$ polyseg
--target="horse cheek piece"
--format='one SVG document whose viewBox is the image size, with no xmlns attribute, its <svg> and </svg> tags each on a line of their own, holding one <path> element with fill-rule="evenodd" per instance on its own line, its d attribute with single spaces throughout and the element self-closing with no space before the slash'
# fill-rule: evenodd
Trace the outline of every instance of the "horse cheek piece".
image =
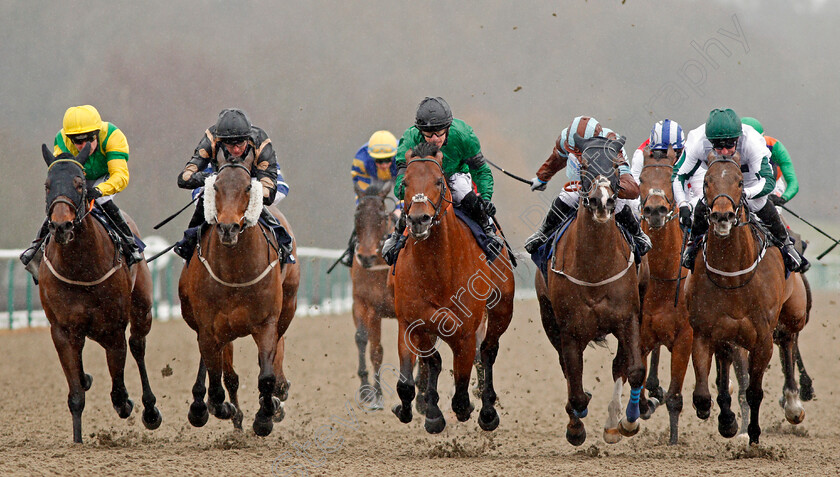
<svg viewBox="0 0 840 477">
<path fill-rule="evenodd" d="M 190 263 L 183 270 L 178 284 L 184 321 L 197 333 L 201 359 L 195 383 L 192 389 L 193 401 L 189 408 L 188 419 L 192 425 L 199 427 L 206 423 L 210 413 L 220 419 L 232 419 L 235 428 L 241 429 L 243 417 L 238 401 L 239 378 L 233 367 L 233 339 L 251 334 L 257 345 L 259 369 L 258 386 L 260 407 L 254 419 L 253 428 L 257 435 L 266 436 L 273 430 L 273 422 L 284 418 L 282 402 L 287 396 L 288 384 L 282 369 L 285 333 L 295 313 L 296 295 L 300 277 L 298 264 L 281 264 L 282 257 L 274 236 L 256 222 L 262 210 L 262 189 L 259 182 L 251 179 L 252 158 L 245 161 L 231 161 L 221 166 L 217 175 L 208 177 L 205 183 L 205 218 L 211 226 L 204 231 Z M 277 218 L 291 235 L 291 229 L 281 213 L 274 211 Z M 231 401 L 225 402 L 222 375 Z M 209 399 L 204 403 L 205 390 Z M 204 387 L 209 379 L 209 389 Z"/>
<path fill-rule="evenodd" d="M 639 345 L 639 316 L 640 308 L 639 285 L 631 246 L 624 239 L 615 223 L 613 212 L 618 184 L 616 160 L 624 140 L 614 141 L 604 138 L 594 138 L 587 140 L 575 135 L 576 144 L 581 144 L 581 205 L 578 209 L 577 216 L 557 243 L 553 256 L 549 258 L 549 268 L 547 280 L 538 269 L 535 281 L 543 326 L 550 341 L 557 351 L 567 385 L 566 411 L 569 417 L 566 438 L 573 446 L 581 445 L 587 437 L 582 419 L 587 416 L 591 395 L 582 389 L 583 352 L 588 343 L 611 333 L 618 339 L 618 350 L 613 362 L 613 395 L 604 429 L 604 440 L 613 444 L 625 436 L 635 435 L 639 429 L 640 408 L 639 403 L 644 374 Z M 625 416 L 621 418 L 621 395 L 624 381 L 630 382 L 631 390 Z"/>
<path fill-rule="evenodd" d="M 697 382 L 692 400 L 698 417 L 705 419 L 710 416 L 711 400 L 708 383 L 712 354 L 716 357 L 718 375 L 719 433 L 725 437 L 733 437 L 738 430 L 728 389 L 729 369 L 736 355 L 732 345 L 737 345 L 748 353 L 749 384 L 745 392 L 750 414 L 747 428 L 750 444 L 759 444 L 759 410 L 764 394 L 762 389 L 763 375 L 772 356 L 774 332 L 779 345 L 785 379 L 783 401 L 786 419 L 794 425 L 804 420 L 804 412 L 793 370 L 796 339 L 807 321 L 810 305 L 808 283 L 800 273 L 793 273 L 786 279 L 781 253 L 775 246 L 765 249 L 766 237 L 761 242 L 748 221 L 739 156 L 723 157 L 710 153 L 704 187 L 704 195 L 710 211 L 708 218 L 713 233 L 708 233 L 703 253 L 698 256 L 694 272 L 686 282 L 686 291 L 689 319 L 694 332 L 692 358 Z"/>
<path fill-rule="evenodd" d="M 439 339 L 447 343 L 453 351 L 453 367 L 455 386 L 452 407 L 459 421 L 468 421 L 474 408 L 469 398 L 469 381 L 474 361 L 478 360 L 484 373 L 480 383 L 482 407 L 477 421 L 482 430 L 493 431 L 499 424 L 499 416 L 495 408 L 496 396 L 493 383 L 493 368 L 499 349 L 499 339 L 509 326 L 513 310 L 514 277 L 509 259 L 503 252 L 492 263 L 488 262 L 469 229 L 450 209 L 452 199 L 442 169 L 442 156 L 437 147 L 429 143 L 421 143 L 409 155 L 405 172 L 407 207 L 406 213 L 411 234 L 394 267 L 393 283 L 395 292 L 394 300 L 399 327 L 398 342 L 400 365 L 400 379 L 396 386 L 401 403 L 391 408 L 401 422 L 408 423 L 413 419 L 411 403 L 415 396 L 415 384 L 412 372 L 414 358 L 419 357 L 428 368 L 425 429 L 430 433 L 440 433 L 447 424 L 438 405 L 437 381 L 442 368 L 442 359 L 436 347 Z M 486 317 L 486 332 L 480 337 L 484 317 Z"/>
<path fill-rule="evenodd" d="M 140 262 L 129 270 L 119 258 L 119 252 L 102 226 L 89 215 L 85 195 L 84 165 L 89 155 L 89 144 L 76 158 L 67 153 L 55 158 L 45 144 L 41 151 L 49 167 L 47 182 L 47 213 L 54 238 L 46 246 L 40 270 L 39 291 L 42 305 L 50 325 L 51 335 L 69 386 L 68 403 L 72 418 L 74 443 L 82 443 L 81 415 L 85 407 L 85 392 L 91 388 L 93 378 L 84 372 L 81 352 L 87 336 L 93 337 L 104 347 L 112 380 L 111 401 L 119 416 L 125 420 L 134 409 L 124 383 L 124 371 L 126 351 L 125 329 L 131 323 L 128 344 L 139 370 L 142 385 L 143 423 L 149 429 L 159 428 L 162 419 L 149 383 L 145 362 L 145 340 L 152 323 L 151 311 L 152 293 L 151 275 L 145 262 Z"/>
</svg>

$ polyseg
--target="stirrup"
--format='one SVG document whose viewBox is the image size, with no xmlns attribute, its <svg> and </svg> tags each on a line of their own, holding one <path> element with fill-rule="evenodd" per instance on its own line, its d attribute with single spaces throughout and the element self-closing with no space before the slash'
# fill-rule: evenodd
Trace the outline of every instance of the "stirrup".
<svg viewBox="0 0 840 477">
<path fill-rule="evenodd" d="M 693 271 L 694 266 L 699 248 L 699 243 L 690 242 L 686 247 L 681 258 L 681 266 L 690 270 Z"/>
</svg>

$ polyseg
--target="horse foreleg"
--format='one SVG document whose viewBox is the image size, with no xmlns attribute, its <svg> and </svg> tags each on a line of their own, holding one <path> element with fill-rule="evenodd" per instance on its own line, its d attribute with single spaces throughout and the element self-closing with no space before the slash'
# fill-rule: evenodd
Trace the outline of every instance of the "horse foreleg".
<svg viewBox="0 0 840 477">
<path fill-rule="evenodd" d="M 275 360 L 278 340 L 277 327 L 275 321 L 271 321 L 256 330 L 252 335 L 258 349 L 258 359 L 260 370 L 258 381 L 259 398 L 260 408 L 257 412 L 253 424 L 254 432 L 259 436 L 267 436 L 273 430 L 273 418 L 276 406 L 280 406 L 280 400 L 273 396 L 276 380 L 273 364 Z"/>
<path fill-rule="evenodd" d="M 445 419 L 438 405 L 439 401 L 438 384 L 438 380 L 442 367 L 442 360 L 439 352 L 436 350 L 429 356 L 425 356 L 420 359 L 428 366 L 428 386 L 426 392 L 426 404 L 427 406 L 424 427 L 428 433 L 435 434 L 442 432 L 446 424 Z M 425 346 L 421 349 L 429 349 L 429 346 Z M 427 340 L 421 340 L 422 343 Z"/>
<path fill-rule="evenodd" d="M 452 409 L 455 413 L 458 420 L 462 422 L 468 421 L 475 406 L 470 402 L 469 384 L 475 358 L 475 334 L 468 334 L 453 347 L 453 370 L 455 386 L 455 392 L 452 399 Z"/>
<path fill-rule="evenodd" d="M 133 409 L 133 403 L 129 398 L 124 379 L 124 373 L 127 350 L 125 337 L 123 333 L 118 333 L 107 342 L 103 342 L 106 352 L 106 357 L 107 363 L 112 380 L 111 400 L 114 408 L 120 418 L 125 419 L 129 417 Z"/>
<path fill-rule="evenodd" d="M 146 428 L 152 430 L 156 429 L 160 426 L 162 419 L 160 412 L 156 407 L 156 398 L 150 386 L 145 360 L 146 338 L 150 330 L 152 320 L 151 316 L 147 311 L 146 316 L 131 320 L 130 330 L 129 345 L 130 350 L 134 359 L 137 364 L 140 376 L 142 389 L 142 400 L 144 407 L 142 418 L 143 423 Z"/>
<path fill-rule="evenodd" d="M 748 427 L 750 420 L 750 408 L 746 396 L 746 392 L 749 385 L 749 369 L 748 356 L 746 350 L 740 347 L 733 348 L 733 366 L 738 384 L 738 398 L 741 415 L 741 423 L 738 432 L 738 436 L 742 436 L 747 437 Z"/>
<path fill-rule="evenodd" d="M 232 418 L 236 411 L 235 407 L 230 403 L 225 401 L 225 393 L 221 383 L 222 371 L 222 351 L 223 345 L 217 342 L 213 336 L 200 336 L 199 341 L 199 347 L 208 378 L 207 401 L 207 405 L 209 412 L 219 419 L 228 419 Z"/>
<path fill-rule="evenodd" d="M 202 427 L 208 421 L 209 415 L 208 409 L 204 401 L 206 389 L 205 385 L 206 377 L 206 367 L 203 358 L 201 358 L 199 364 L 196 380 L 192 388 L 193 402 L 190 406 L 188 414 L 188 421 L 195 427 Z"/>
<path fill-rule="evenodd" d="M 476 398 L 481 398 L 482 391 L 484 387 L 484 381 L 485 377 L 484 372 L 484 367 L 482 363 L 480 347 L 484 340 L 487 330 L 487 315 L 486 313 L 481 321 L 475 334 L 475 341 L 476 345 L 475 354 L 474 365 L 476 372 L 476 385 L 472 388 L 472 392 Z"/>
<path fill-rule="evenodd" d="M 675 445 L 678 441 L 678 433 L 679 419 L 683 406 L 683 397 L 681 392 L 683 385 L 691 353 L 692 335 L 692 330 L 689 326 L 685 328 L 677 336 L 671 350 L 671 361 L 670 365 L 671 375 L 671 379 L 668 392 L 665 398 L 665 402 L 669 415 L 669 445 Z"/>
<path fill-rule="evenodd" d="M 366 312 L 365 307 L 360 300 L 354 300 L 353 305 L 352 314 L 356 330 L 355 337 L 355 341 L 358 351 L 358 369 L 357 373 L 360 379 L 360 389 L 369 385 L 366 361 L 366 349 L 369 338 L 369 333 L 364 316 Z"/>
<path fill-rule="evenodd" d="M 650 352 L 650 364 L 648 370 L 647 378 L 645 384 L 646 389 L 649 397 L 654 398 L 661 403 L 664 399 L 664 391 L 660 384 L 658 376 L 658 368 L 659 364 L 661 347 L 658 345 Z"/>
<path fill-rule="evenodd" d="M 233 365 L 233 359 L 234 351 L 232 342 L 226 344 L 222 349 L 223 373 L 223 383 L 228 392 L 229 397 L 236 410 L 232 420 L 235 429 L 242 430 L 243 415 L 238 402 L 239 376 L 235 371 Z"/>
<path fill-rule="evenodd" d="M 799 370 L 800 376 L 799 385 L 800 383 L 800 396 L 802 401 L 808 401 L 812 400 L 814 396 L 813 381 L 806 371 L 802 357 L 798 345 L 798 340 L 799 332 L 797 335 L 794 345 L 794 350 L 796 363 Z"/>
<path fill-rule="evenodd" d="M 719 423 L 718 428 L 719 432 L 723 437 L 730 438 L 736 435 L 738 428 L 737 421 L 734 414 L 731 409 L 731 395 L 729 387 L 730 379 L 729 374 L 732 363 L 732 355 L 733 351 L 732 346 L 727 344 L 721 346 L 715 354 L 717 370 L 717 375 L 716 384 L 718 392 L 717 401 L 720 411 L 718 418 Z"/>
<path fill-rule="evenodd" d="M 709 341 L 706 337 L 695 335 L 693 341 L 691 358 L 695 374 L 696 383 L 692 401 L 697 417 L 703 420 L 709 419 L 710 415 L 712 402 L 709 387 L 708 378 L 711 367 L 711 349 Z"/>
<path fill-rule="evenodd" d="M 586 439 L 585 427 L 581 419 L 588 415 L 588 403 L 592 396 L 584 391 L 582 383 L 583 361 L 583 348 L 570 336 L 565 334 L 560 337 L 562 343 L 560 347 L 562 355 L 560 360 L 567 383 L 567 392 L 568 398 L 566 406 L 566 410 L 570 420 L 567 426 L 566 437 L 568 442 L 575 446 L 581 445 Z"/>
<path fill-rule="evenodd" d="M 72 416 L 73 440 L 77 443 L 82 443 L 81 418 L 85 405 L 85 382 L 90 382 L 86 379 L 83 383 L 83 374 L 81 352 L 84 342 L 84 336 L 73 336 L 64 328 L 54 324 L 50 329 L 53 342 L 58 353 L 59 359 L 69 387 L 68 398 L 68 406 Z"/>
<path fill-rule="evenodd" d="M 285 336 L 281 336 L 278 340 L 276 350 L 274 362 L 273 366 L 276 380 L 275 387 L 273 394 L 279 400 L 280 404 L 276 406 L 274 418 L 274 422 L 281 422 L 285 416 L 285 402 L 288 398 L 290 385 L 290 381 L 286 378 L 283 367 L 285 352 Z"/>
<path fill-rule="evenodd" d="M 417 361 L 417 374 L 415 380 L 414 379 L 417 392 L 415 403 L 415 408 L 418 413 L 425 416 L 427 408 L 426 401 L 426 394 L 428 386 L 428 382 L 429 370 L 427 364 L 422 359 L 418 359 L 412 354 L 412 359 Z M 415 367 L 412 363 L 412 369 Z"/>
<path fill-rule="evenodd" d="M 368 323 L 369 334 L 368 339 L 370 347 L 370 357 L 374 376 L 378 376 L 383 362 L 384 350 L 381 341 L 381 317 L 377 314 L 375 310 L 372 310 Z M 384 400 L 379 379 L 375 379 L 373 384 L 375 393 L 374 401 L 369 403 L 370 409 L 377 410 L 382 410 L 384 407 Z"/>
<path fill-rule="evenodd" d="M 630 385 L 631 391 L 624 417 L 619 420 L 617 429 L 624 436 L 628 437 L 633 436 L 639 431 L 640 403 L 641 395 L 645 377 L 645 363 L 641 356 L 638 319 L 634 316 L 625 321 L 630 325 L 625 329 L 615 334 L 618 340 L 618 348 L 616 356 L 613 361 L 613 379 L 618 387 L 619 411 L 621 407 L 620 402 L 621 387 L 625 378 Z"/>
<path fill-rule="evenodd" d="M 794 347 L 796 340 L 796 334 L 792 334 L 787 332 L 779 332 L 779 347 L 784 377 L 783 395 L 780 403 L 784 409 L 786 420 L 792 424 L 799 424 L 804 420 L 805 414 L 802 402 L 799 396 L 799 391 L 795 376 L 795 368 Z"/>
<path fill-rule="evenodd" d="M 418 350 L 416 332 L 410 332 L 403 319 L 398 319 L 399 323 L 398 344 L 398 350 L 400 365 L 400 374 L 396 388 L 402 404 L 397 404 L 392 407 L 392 411 L 399 419 L 402 423 L 409 423 L 413 419 L 411 403 L 415 396 L 415 385 L 413 373 L 413 367 L 415 354 L 413 350 Z"/>
<path fill-rule="evenodd" d="M 759 335 L 755 347 L 750 351 L 749 358 L 750 383 L 747 392 L 747 400 L 750 407 L 750 423 L 748 427 L 749 441 L 751 445 L 758 445 L 761 432 L 759 422 L 759 416 L 760 406 L 764 394 L 762 389 L 763 375 L 772 356 L 773 347 L 772 338 L 768 336 L 764 341 Z"/>
</svg>

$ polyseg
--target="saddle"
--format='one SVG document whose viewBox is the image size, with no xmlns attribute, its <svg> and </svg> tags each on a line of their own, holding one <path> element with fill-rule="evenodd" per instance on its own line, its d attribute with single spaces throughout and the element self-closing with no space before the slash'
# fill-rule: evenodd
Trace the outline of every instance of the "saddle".
<svg viewBox="0 0 840 477">
<path fill-rule="evenodd" d="M 91 208 L 90 215 L 100 223 L 105 229 L 115 246 L 123 256 L 128 256 L 129 252 L 126 248 L 127 244 L 125 244 L 120 234 L 117 230 L 114 224 L 111 223 L 111 220 L 105 212 L 99 209 L 98 206 Z M 132 235 L 135 243 L 141 253 L 145 250 L 146 245 L 140 238 L 133 234 Z"/>
</svg>

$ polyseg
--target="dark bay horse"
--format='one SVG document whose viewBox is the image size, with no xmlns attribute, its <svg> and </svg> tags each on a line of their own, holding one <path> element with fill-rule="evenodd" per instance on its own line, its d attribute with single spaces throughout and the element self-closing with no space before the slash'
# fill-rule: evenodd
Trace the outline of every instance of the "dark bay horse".
<svg viewBox="0 0 840 477">
<path fill-rule="evenodd" d="M 503 249 L 493 261 L 488 260 L 476 241 L 467 225 L 457 218 L 452 208 L 452 197 L 442 166 L 443 157 L 437 147 L 429 143 L 422 143 L 408 153 L 404 178 L 408 240 L 396 263 L 393 278 L 396 313 L 399 325 L 398 343 L 401 375 L 396 387 L 401 401 L 392 410 L 405 424 L 412 420 L 411 402 L 415 396 L 414 381 L 412 374 L 413 355 L 419 356 L 428 367 L 425 429 L 430 433 L 442 432 L 446 424 L 438 404 L 437 384 L 442 362 L 436 347 L 438 337 L 449 345 L 454 355 L 455 394 L 452 399 L 452 409 L 460 422 L 468 420 L 473 410 L 469 397 L 469 381 L 476 353 L 476 333 L 486 313 L 487 330 L 480 347 L 480 358 L 484 372 L 481 409 L 478 420 L 479 426 L 486 431 L 494 430 L 499 425 L 499 417 L 495 407 L 496 395 L 493 384 L 493 366 L 498 353 L 500 337 L 509 326 L 513 314 L 514 280 L 513 267 Z"/>
<path fill-rule="evenodd" d="M 745 393 L 750 409 L 749 444 L 759 444 L 759 409 L 763 397 L 762 380 L 773 353 L 774 331 L 783 357 L 785 417 L 790 422 L 798 425 L 805 417 L 794 373 L 794 343 L 807 321 L 809 301 L 806 287 L 801 274 L 793 273 L 786 279 L 783 261 L 779 249 L 766 243 L 749 223 L 739 155 L 718 156 L 711 152 L 704 184 L 704 196 L 709 209 L 708 219 L 710 228 L 703 251 L 696 260 L 694 271 L 687 279 L 686 290 L 689 319 L 694 331 L 692 358 L 697 382 L 692 400 L 699 418 L 706 419 L 710 416 L 711 400 L 708 383 L 712 354 L 716 356 L 719 415 L 718 429 L 722 436 L 731 437 L 737 433 L 738 425 L 730 408 L 729 371 L 733 357 L 733 346 L 739 346 L 749 352 L 749 385 Z"/>
<path fill-rule="evenodd" d="M 128 268 L 104 227 L 90 215 L 93 202 L 87 200 L 84 165 L 89 156 L 89 145 L 76 158 L 66 153 L 54 158 L 45 144 L 41 150 L 49 169 L 46 182 L 46 199 L 50 233 L 40 268 L 39 292 L 44 311 L 51 326 L 51 335 L 69 386 L 68 404 L 72 417 L 74 442 L 82 443 L 81 416 L 85 406 L 85 392 L 91 388 L 92 377 L 84 372 L 81 353 L 87 337 L 103 346 L 112 380 L 111 401 L 119 416 L 124 419 L 131 414 L 133 407 L 124 383 L 126 348 L 125 329 L 130 324 L 129 347 L 139 369 L 142 386 L 143 422 L 148 429 L 158 429 L 162 420 L 148 379 L 145 361 L 146 338 L 151 328 L 152 281 L 150 272 L 144 260 Z M 137 227 L 127 214 L 126 221 L 137 236 Z"/>
<path fill-rule="evenodd" d="M 573 445 L 582 445 L 587 435 L 582 420 L 588 413 L 588 404 L 592 396 L 583 389 L 583 352 L 588 343 L 611 333 L 618 339 L 618 349 L 612 368 L 614 386 L 603 438 L 609 443 L 618 442 L 622 436 L 634 436 L 639 430 L 639 399 L 644 379 L 644 366 L 641 359 L 639 341 L 639 318 L 640 310 L 639 281 L 631 248 L 616 225 L 614 215 L 619 180 L 618 165 L 615 160 L 624 142 L 623 138 L 617 141 L 598 137 L 588 140 L 575 136 L 576 144 L 582 144 L 581 167 L 581 202 L 576 218 L 556 244 L 555 252 L 549 260 L 549 269 L 547 282 L 539 270 L 536 274 L 536 288 L 544 328 L 549 339 L 557 351 L 562 369 L 567 382 L 568 400 L 565 408 L 570 420 L 565 437 Z M 626 410 L 626 419 L 621 417 L 621 393 L 625 379 L 630 382 L 631 397 Z"/>
<path fill-rule="evenodd" d="M 671 378 L 668 391 L 664 398 L 670 420 L 670 445 L 678 443 L 678 425 L 683 403 L 682 388 L 692 350 L 693 331 L 688 320 L 684 289 L 680 287 L 678 301 L 674 303 L 678 280 L 689 271 L 681 269 L 680 260 L 683 238 L 677 217 L 677 208 L 674 200 L 671 179 L 673 166 L 677 159 L 673 149 L 669 148 L 666 154 L 661 151 L 644 150 L 644 163 L 640 177 L 642 228 L 652 241 L 653 247 L 647 255 L 650 272 L 650 278 L 645 294 L 642 298 L 643 303 L 640 333 L 640 343 L 643 362 L 647 362 L 647 354 L 665 344 L 671 353 Z M 643 394 L 640 405 L 644 415 L 646 404 Z M 649 375 L 647 383 L 653 383 Z M 658 380 L 652 385 L 658 387 Z"/>
<path fill-rule="evenodd" d="M 254 418 L 253 429 L 257 435 L 264 436 L 272 432 L 274 412 L 280 412 L 281 399 L 287 388 L 282 372 L 283 336 L 292 320 L 296 307 L 296 295 L 300 277 L 298 264 L 283 264 L 283 258 L 273 233 L 257 222 L 262 208 L 262 185 L 251 177 L 252 157 L 247 159 L 223 163 L 205 188 L 205 217 L 211 226 L 204 231 L 190 263 L 183 269 L 179 283 L 179 292 L 183 316 L 188 325 L 197 332 L 201 360 L 188 416 L 193 426 L 204 426 L 211 411 L 219 419 L 233 419 L 234 427 L 241 428 L 242 416 L 237 397 L 239 380 L 233 369 L 233 339 L 251 335 L 258 346 L 260 408 Z M 273 213 L 291 235 L 291 228 L 283 216 L 274 208 Z M 224 402 L 224 392 L 221 381 L 223 372 L 231 402 Z M 208 401 L 204 405 L 205 375 L 209 375 Z"/>
</svg>

